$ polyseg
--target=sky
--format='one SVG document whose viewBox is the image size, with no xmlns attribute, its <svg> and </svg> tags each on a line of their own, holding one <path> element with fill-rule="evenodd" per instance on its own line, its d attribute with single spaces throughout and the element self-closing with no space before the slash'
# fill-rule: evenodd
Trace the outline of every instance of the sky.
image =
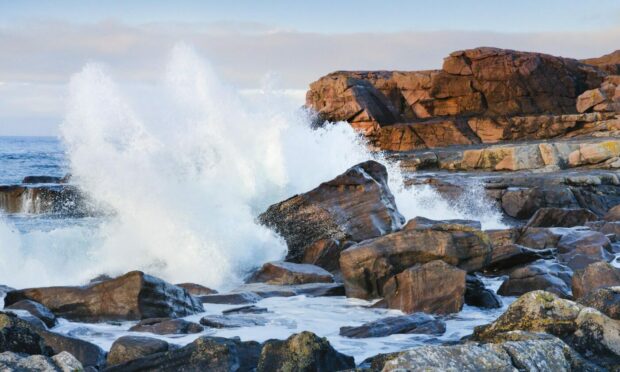
<svg viewBox="0 0 620 372">
<path fill-rule="evenodd" d="M 210 62 L 222 79 L 241 90 L 258 89 L 266 76 L 277 76 L 280 88 L 288 90 L 301 98 L 309 83 L 334 70 L 381 69 L 415 70 L 441 68 L 442 58 L 455 50 L 484 46 L 543 52 L 567 57 L 582 58 L 599 56 L 620 48 L 620 0 L 577 1 L 569 0 L 473 1 L 358 0 L 264 1 L 168 1 L 140 0 L 128 1 L 58 0 L 54 1 L 0 0 L 0 135 L 56 135 L 64 114 L 68 80 L 90 61 L 102 62 L 116 81 L 146 89 L 160 78 L 171 48 L 179 42 L 191 45 Z"/>
</svg>

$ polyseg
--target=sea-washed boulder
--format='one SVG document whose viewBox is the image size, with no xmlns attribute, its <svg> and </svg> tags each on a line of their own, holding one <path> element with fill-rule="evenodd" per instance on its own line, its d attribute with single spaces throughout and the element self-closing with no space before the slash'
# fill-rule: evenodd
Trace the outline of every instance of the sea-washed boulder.
<svg viewBox="0 0 620 372">
<path fill-rule="evenodd" d="M 510 216 L 519 219 L 530 219 L 538 209 L 546 207 L 569 208 L 579 208 L 579 204 L 571 189 L 567 186 L 557 185 L 559 186 L 520 188 L 508 189 L 503 194 L 501 198 L 501 203 L 503 211 Z"/>
<path fill-rule="evenodd" d="M 182 319 L 159 318 L 143 319 L 137 324 L 129 329 L 129 331 L 136 332 L 144 332 L 163 335 L 184 334 L 188 334 L 199 333 L 203 331 L 203 327 L 201 325 Z"/>
<path fill-rule="evenodd" d="M 572 279 L 572 289 L 574 297 L 577 299 L 581 298 L 587 295 L 592 291 L 600 288 L 616 286 L 620 286 L 620 269 L 618 269 L 606 262 L 597 262 L 591 264 L 584 268 L 575 272 Z"/>
<path fill-rule="evenodd" d="M 301 264 L 281 261 L 279 262 L 269 262 L 264 264 L 260 269 L 253 273 L 247 281 L 249 283 L 263 283 L 277 285 L 290 285 L 321 282 L 333 282 L 334 278 L 329 272 L 322 268 L 314 265 L 306 264 Z"/>
<path fill-rule="evenodd" d="M 613 319 L 620 320 L 620 286 L 613 287 L 605 287 L 592 290 L 586 295 L 578 299 L 579 303 L 585 306 L 597 309 L 604 314 Z"/>
<path fill-rule="evenodd" d="M 75 357 L 85 367 L 102 368 L 106 362 L 106 352 L 100 347 L 90 342 L 61 334 L 48 331 L 40 331 L 39 333 L 53 354 L 57 354 L 64 351 L 69 353 Z"/>
<path fill-rule="evenodd" d="M 421 264 L 436 260 L 441 260 L 467 271 L 477 271 L 489 264 L 492 249 L 489 240 L 485 233 L 469 226 L 456 224 L 437 224 L 430 228 L 416 228 L 415 224 L 408 223 L 402 230 L 377 238 L 361 242 L 343 251 L 340 258 L 340 265 L 346 290 L 347 296 L 368 299 L 383 296 L 383 286 L 389 278 L 416 264 Z"/>
<path fill-rule="evenodd" d="M 261 223 L 273 229 L 285 239 L 288 247 L 287 261 L 300 262 L 304 256 L 306 249 L 319 240 L 328 239 L 360 241 L 376 237 L 399 229 L 404 221 L 403 217 L 398 211 L 387 183 L 387 169 L 382 165 L 374 161 L 368 161 L 350 168 L 346 172 L 330 181 L 324 182 L 315 189 L 271 206 L 258 218 Z"/>
<path fill-rule="evenodd" d="M 385 337 L 394 334 L 419 334 L 442 335 L 446 330 L 446 325 L 444 321 L 437 319 L 430 315 L 423 313 L 415 313 L 410 315 L 389 317 L 366 323 L 360 326 L 346 326 L 340 328 L 340 335 L 349 338 L 358 338 Z"/>
<path fill-rule="evenodd" d="M 401 310 L 406 313 L 420 312 L 442 314 L 456 313 L 460 311 L 464 303 L 466 272 L 439 260 L 416 265 L 394 276 L 387 281 L 382 291 L 388 307 Z"/>
<path fill-rule="evenodd" d="M 355 368 L 354 358 L 340 353 L 333 348 L 326 338 L 321 338 L 310 332 L 303 332 L 291 336 L 285 340 L 269 340 L 265 342 L 261 352 L 258 364 L 257 372 L 283 372 L 287 371 L 308 372 L 329 372 Z"/>
<path fill-rule="evenodd" d="M 165 352 L 174 348 L 164 340 L 147 337 L 135 336 L 122 336 L 114 341 L 107 356 L 107 365 L 111 366 L 123 363 L 156 353 Z"/>
<path fill-rule="evenodd" d="M 2 352 L 0 355 L 0 370 L 7 372 L 19 371 L 40 372 L 60 371 L 64 372 L 83 371 L 83 365 L 74 357 L 70 353 L 62 352 L 52 357 L 41 355 L 28 355 L 11 352 Z"/>
<path fill-rule="evenodd" d="M 550 259 L 555 257 L 555 249 L 550 248 L 538 249 L 534 249 L 516 244 L 510 244 L 494 247 L 491 254 L 491 258 L 489 262 L 483 269 L 484 272 L 489 273 L 501 273 L 512 270 L 513 268 L 533 262 L 542 259 Z"/>
<path fill-rule="evenodd" d="M 505 296 L 519 296 L 533 290 L 544 290 L 555 294 L 563 298 L 572 298 L 570 284 L 571 282 L 572 270 L 566 266 L 557 263 L 541 260 L 523 267 L 519 268 L 512 271 L 508 279 L 504 281 L 498 290 L 498 294 Z"/>
<path fill-rule="evenodd" d="M 22 300 L 5 307 L 5 310 L 23 310 L 27 311 L 32 315 L 38 318 L 44 322 L 47 327 L 51 328 L 55 326 L 57 322 L 56 317 L 48 308 L 41 304 L 34 301 L 28 300 Z"/>
<path fill-rule="evenodd" d="M 473 275 L 466 275 L 466 288 L 464 298 L 465 304 L 472 306 L 488 309 L 493 308 L 500 308 L 502 305 L 502 301 L 492 290 L 485 288 L 484 283 L 477 277 Z"/>
<path fill-rule="evenodd" d="M 351 241 L 340 241 L 336 239 L 323 239 L 315 242 L 308 247 L 305 251 L 301 263 L 316 265 L 332 273 L 336 273 L 340 272 L 339 259 L 342 251 L 355 243 Z"/>
<path fill-rule="evenodd" d="M 564 227 L 585 226 L 587 222 L 595 221 L 599 220 L 598 216 L 589 210 L 584 208 L 541 208 L 530 218 L 525 227 Z"/>
<path fill-rule="evenodd" d="M 190 295 L 195 296 L 200 296 L 213 294 L 217 294 L 219 292 L 215 290 L 196 283 L 180 283 L 175 285 L 186 290 Z"/>
<path fill-rule="evenodd" d="M 194 314 L 203 311 L 202 305 L 185 290 L 157 278 L 138 271 L 133 271 L 117 278 L 80 287 L 55 287 L 33 288 L 8 292 L 4 303 L 9 306 L 19 301 L 27 299 L 41 303 L 51 310 L 56 316 L 79 321 L 134 320 L 161 317 L 181 317 Z"/>
<path fill-rule="evenodd" d="M 563 235 L 557 244 L 558 260 L 569 267 L 574 270 L 582 269 L 592 263 L 600 261 L 610 261 L 614 258 L 611 248 L 611 243 L 605 235 L 599 232 L 593 231 L 589 231 L 573 230 Z"/>
</svg>

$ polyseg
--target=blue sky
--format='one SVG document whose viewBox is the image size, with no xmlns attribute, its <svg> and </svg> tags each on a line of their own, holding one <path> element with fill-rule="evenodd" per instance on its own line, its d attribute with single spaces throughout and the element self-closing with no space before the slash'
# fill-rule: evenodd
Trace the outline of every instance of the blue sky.
<svg viewBox="0 0 620 372">
<path fill-rule="evenodd" d="M 536 51 L 576 58 L 599 56 L 620 48 L 620 0 L 577 1 L 543 0 L 416 1 L 326 0 L 300 1 L 154 1 L 140 0 L 128 1 L 58 0 L 52 1 L 0 0 L 0 135 L 54 135 L 63 117 L 67 81 L 89 61 L 104 63 L 116 81 L 145 89 L 159 79 L 170 49 L 178 42 L 186 42 L 206 57 L 223 80 L 240 89 L 256 89 L 267 74 L 278 76 L 281 88 L 290 89 L 300 98 L 310 82 L 331 71 L 346 69 L 390 69 L 411 70 L 440 68 L 443 57 L 455 50 L 484 46 Z"/>
</svg>

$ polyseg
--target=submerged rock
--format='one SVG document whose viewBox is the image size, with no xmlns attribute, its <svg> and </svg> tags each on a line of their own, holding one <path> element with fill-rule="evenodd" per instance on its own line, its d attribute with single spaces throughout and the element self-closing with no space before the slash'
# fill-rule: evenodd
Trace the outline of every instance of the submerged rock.
<svg viewBox="0 0 620 372">
<path fill-rule="evenodd" d="M 329 343 L 326 338 L 321 338 L 310 332 L 304 332 L 290 336 L 287 340 L 269 340 L 265 342 L 260 354 L 260 358 L 258 363 L 257 372 L 283 372 L 287 371 L 306 372 L 329 372 L 350 369 L 355 367 L 354 359 L 338 352 Z"/>
<path fill-rule="evenodd" d="M 5 310 L 23 310 L 27 311 L 32 315 L 38 318 L 45 323 L 47 327 L 51 328 L 55 326 L 57 322 L 56 317 L 48 308 L 41 304 L 34 301 L 28 300 L 22 300 L 5 307 Z"/>
<path fill-rule="evenodd" d="M 439 260 L 414 266 L 389 279 L 382 290 L 388 307 L 401 310 L 406 313 L 420 312 L 443 314 L 455 313 L 460 311 L 464 303 L 465 285 L 466 272 Z"/>
<path fill-rule="evenodd" d="M 42 372 L 60 371 L 64 372 L 83 371 L 83 365 L 74 357 L 70 353 L 62 352 L 52 357 L 41 355 L 27 355 L 8 351 L 0 353 L 0 370 L 7 372 L 19 371 Z"/>
<path fill-rule="evenodd" d="M 163 335 L 182 334 L 188 334 L 199 333 L 203 331 L 203 327 L 201 325 L 181 319 L 159 318 L 152 318 L 150 319 L 145 319 L 141 321 L 136 325 L 130 328 L 129 331 L 134 332 L 145 332 Z"/>
<path fill-rule="evenodd" d="M 574 297 L 578 299 L 587 295 L 592 291 L 603 287 L 620 286 L 620 269 L 618 269 L 606 262 L 597 262 L 587 266 L 586 268 L 576 271 L 572 279 L 572 289 Z"/>
<path fill-rule="evenodd" d="M 345 337 L 354 338 L 384 337 L 394 334 L 419 334 L 442 335 L 446 330 L 446 324 L 441 320 L 436 319 L 432 316 L 422 313 L 415 313 L 410 315 L 389 317 L 366 323 L 360 326 L 352 327 L 340 327 L 340 335 Z"/>
<path fill-rule="evenodd" d="M 252 371 L 256 368 L 261 348 L 259 343 L 253 341 L 242 342 L 237 339 L 230 339 L 215 337 L 200 337 L 193 342 L 181 348 L 152 354 L 107 368 L 106 371 L 114 372 L 163 371 L 198 371 L 227 372 L 231 371 L 248 372 Z"/>
<path fill-rule="evenodd" d="M 323 183 L 313 190 L 271 206 L 259 218 L 260 222 L 273 229 L 285 239 L 288 247 L 287 261 L 300 262 L 304 256 L 306 249 L 319 240 L 328 239 L 360 241 L 379 236 L 399 229 L 405 220 L 398 211 L 387 183 L 388 172 L 384 166 L 374 161 L 367 161 L 351 168 L 341 175 L 330 181 Z"/>
<path fill-rule="evenodd" d="M 376 298 L 383 296 L 383 287 L 387 280 L 393 276 L 414 265 L 426 263 L 435 260 L 440 260 L 468 271 L 476 271 L 486 266 L 489 262 L 492 251 L 489 239 L 485 233 L 469 226 L 449 223 L 443 224 L 436 224 L 429 228 L 417 228 L 415 223 L 409 223 L 400 231 L 359 243 L 343 251 L 340 258 L 340 263 L 347 296 L 366 299 Z"/>
<path fill-rule="evenodd" d="M 124 336 L 115 340 L 107 356 L 107 365 L 111 366 L 123 363 L 156 353 L 169 351 L 171 347 L 167 342 L 159 339 L 137 336 Z"/>
<path fill-rule="evenodd" d="M 607 287 L 595 289 L 591 291 L 586 295 L 578 299 L 579 303 L 585 306 L 594 308 L 613 319 L 620 320 L 620 286 L 613 287 Z"/>
<path fill-rule="evenodd" d="M 570 285 L 572 273 L 572 269 L 560 264 L 541 260 L 521 268 L 516 269 L 512 271 L 508 279 L 504 281 L 498 290 L 498 294 L 505 296 L 519 296 L 533 290 L 544 290 L 555 294 L 563 298 L 572 298 Z"/>
<path fill-rule="evenodd" d="M 530 218 L 525 227 L 564 227 L 585 226 L 587 222 L 597 221 L 599 219 L 597 215 L 587 209 L 581 208 L 541 208 Z"/>
<path fill-rule="evenodd" d="M 301 264 L 279 261 L 281 262 L 272 262 L 266 263 L 257 271 L 253 273 L 247 281 L 249 283 L 263 283 L 277 285 L 291 285 L 322 282 L 330 283 L 334 281 L 332 274 L 320 267 L 308 264 Z"/>
<path fill-rule="evenodd" d="M 117 278 L 80 287 L 56 287 L 34 288 L 13 291 L 6 294 L 5 305 L 11 305 L 17 302 L 28 299 L 41 303 L 50 309 L 56 316 L 79 321 L 134 320 L 161 317 L 181 317 L 194 314 L 203 311 L 202 305 L 185 290 L 157 278 L 138 271 L 134 271 Z"/>
<path fill-rule="evenodd" d="M 488 309 L 493 308 L 500 308 L 502 305 L 502 301 L 492 290 L 485 288 L 483 282 L 474 275 L 466 275 L 466 288 L 464 298 L 465 304 L 472 306 Z"/>
</svg>

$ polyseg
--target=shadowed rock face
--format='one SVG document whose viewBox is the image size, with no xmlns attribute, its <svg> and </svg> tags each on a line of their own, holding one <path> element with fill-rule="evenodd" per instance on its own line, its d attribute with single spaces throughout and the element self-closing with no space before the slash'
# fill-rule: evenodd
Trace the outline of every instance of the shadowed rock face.
<svg viewBox="0 0 620 372">
<path fill-rule="evenodd" d="M 374 161 L 367 161 L 351 168 L 341 175 L 330 181 L 323 183 L 313 190 L 271 206 L 258 218 L 261 223 L 271 228 L 284 238 L 288 247 L 287 261 L 300 262 L 303 258 L 306 249 L 318 240 L 329 239 L 360 241 L 376 237 L 399 229 L 404 222 L 404 218 L 398 211 L 387 183 L 387 171 L 384 166 Z"/>
<path fill-rule="evenodd" d="M 5 304 L 10 305 L 24 299 L 28 299 L 41 303 L 47 307 L 57 316 L 72 320 L 89 321 L 120 320 L 135 320 L 162 317 L 182 317 L 203 311 L 202 305 L 183 289 L 168 283 L 162 280 L 138 271 L 134 271 L 117 278 L 80 287 L 51 287 L 26 289 L 9 292 L 5 299 Z"/>
<path fill-rule="evenodd" d="M 620 286 L 620 269 L 618 269 L 606 262 L 597 262 L 587 266 L 584 269 L 576 271 L 572 278 L 572 288 L 574 297 L 578 299 L 588 295 L 591 292 L 597 289 L 605 287 Z"/>
<path fill-rule="evenodd" d="M 571 298 L 570 282 L 572 273 L 571 269 L 563 265 L 541 260 L 527 266 L 512 271 L 508 279 L 504 281 L 498 290 L 498 294 L 506 296 L 519 296 L 533 290 L 544 290 L 555 294 L 563 298 Z"/>
<path fill-rule="evenodd" d="M 409 315 L 384 318 L 355 327 L 340 327 L 340 335 L 345 337 L 354 338 L 384 337 L 394 334 L 423 334 L 442 335 L 447 329 L 444 321 L 436 319 L 432 316 L 422 313 L 416 313 Z"/>
<path fill-rule="evenodd" d="M 317 282 L 329 283 L 334 281 L 332 274 L 325 270 L 317 266 L 308 264 L 299 264 L 287 262 L 270 262 L 265 264 L 246 281 L 249 283 L 263 283 L 277 285 L 292 285 L 310 283 L 319 283 Z"/>
<path fill-rule="evenodd" d="M 579 303 L 585 306 L 594 308 L 600 311 L 609 317 L 620 321 L 620 286 L 600 288 L 591 291 L 584 297 L 577 299 Z"/>
<path fill-rule="evenodd" d="M 581 62 L 591 65 L 595 66 L 611 74 L 620 74 L 620 50 L 616 50 L 616 51 L 600 57 L 581 60 Z"/>
<path fill-rule="evenodd" d="M 532 216 L 526 225 L 526 227 L 564 227 L 585 226 L 587 222 L 596 221 L 598 220 L 598 216 L 587 209 L 579 208 L 541 208 Z"/>
<path fill-rule="evenodd" d="M 149 355 L 161 352 L 165 352 L 171 349 L 170 345 L 165 341 L 153 338 L 137 336 L 123 336 L 114 341 L 107 356 L 107 365 L 110 366 L 123 363 Z"/>
</svg>

